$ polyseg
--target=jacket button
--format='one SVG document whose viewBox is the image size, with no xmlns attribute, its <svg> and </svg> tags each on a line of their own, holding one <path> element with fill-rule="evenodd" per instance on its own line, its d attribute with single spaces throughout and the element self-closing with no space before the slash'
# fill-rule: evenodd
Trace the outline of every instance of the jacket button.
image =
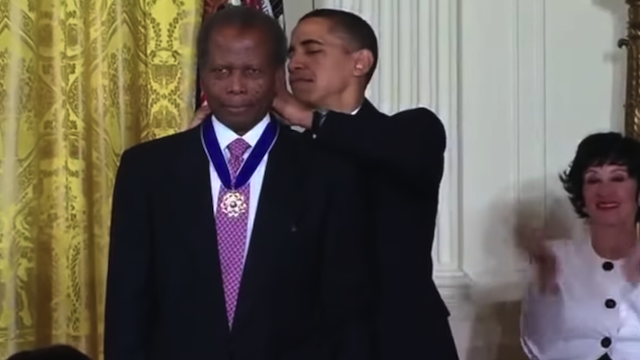
<svg viewBox="0 0 640 360">
<path fill-rule="evenodd" d="M 613 299 L 607 299 L 605 302 L 605 307 L 609 309 L 612 309 L 616 307 L 616 301 Z"/>
<path fill-rule="evenodd" d="M 600 343 L 603 348 L 608 348 L 610 347 L 612 342 L 610 338 L 608 337 L 604 337 L 601 341 L 601 343 Z"/>
</svg>

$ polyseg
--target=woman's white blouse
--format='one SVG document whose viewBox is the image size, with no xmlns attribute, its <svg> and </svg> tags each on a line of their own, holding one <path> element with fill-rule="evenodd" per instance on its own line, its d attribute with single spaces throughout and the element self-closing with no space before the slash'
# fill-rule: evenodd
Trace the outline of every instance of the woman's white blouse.
<svg viewBox="0 0 640 360">
<path fill-rule="evenodd" d="M 521 322 L 521 337 L 522 345 L 529 358 L 535 360 L 596 360 L 606 353 L 614 360 L 640 360 L 640 291 L 637 286 L 626 281 L 622 271 L 622 261 L 609 261 L 598 256 L 592 248 L 590 241 L 564 240 L 549 243 L 557 256 L 559 269 L 558 279 L 559 293 L 555 295 L 540 293 L 534 281 L 529 282 L 527 294 L 523 303 Z"/>
</svg>

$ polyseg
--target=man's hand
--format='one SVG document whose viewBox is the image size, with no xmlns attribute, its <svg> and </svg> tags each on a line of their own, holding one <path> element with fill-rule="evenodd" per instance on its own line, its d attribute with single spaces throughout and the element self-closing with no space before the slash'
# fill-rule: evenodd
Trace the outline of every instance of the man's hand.
<svg viewBox="0 0 640 360">
<path fill-rule="evenodd" d="M 200 124 L 210 113 L 211 112 L 207 103 L 205 101 L 202 106 L 198 109 L 194 115 L 194 117 L 187 127 L 182 130 L 184 131 L 192 129 Z"/>
<path fill-rule="evenodd" d="M 287 88 L 285 78 L 281 81 L 278 81 L 277 90 L 277 95 L 274 100 L 272 108 L 274 112 L 284 120 L 288 124 L 294 126 L 298 126 L 309 130 L 312 126 L 313 118 L 313 110 L 294 98 Z"/>
</svg>

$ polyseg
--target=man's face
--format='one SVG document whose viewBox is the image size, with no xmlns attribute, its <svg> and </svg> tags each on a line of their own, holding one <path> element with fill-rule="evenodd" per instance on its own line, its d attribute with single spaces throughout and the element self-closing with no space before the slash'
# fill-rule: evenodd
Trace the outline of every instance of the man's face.
<svg viewBox="0 0 640 360">
<path fill-rule="evenodd" d="M 312 18 L 301 21 L 292 32 L 291 40 L 289 70 L 291 88 L 295 97 L 306 104 L 316 108 L 331 108 L 332 99 L 339 98 L 346 90 L 354 80 L 355 59 L 347 43 L 337 32 L 333 31 L 331 22 L 321 18 Z"/>
<path fill-rule="evenodd" d="M 270 40 L 258 29 L 244 29 L 237 27 L 230 26 L 215 30 L 211 37 L 208 56 L 205 62 L 201 77 L 203 90 L 212 113 L 220 121 L 233 130 L 239 132 L 246 132 L 258 123 L 268 112 L 275 96 L 275 86 L 279 70 L 273 58 L 273 51 L 269 48 Z"/>
</svg>

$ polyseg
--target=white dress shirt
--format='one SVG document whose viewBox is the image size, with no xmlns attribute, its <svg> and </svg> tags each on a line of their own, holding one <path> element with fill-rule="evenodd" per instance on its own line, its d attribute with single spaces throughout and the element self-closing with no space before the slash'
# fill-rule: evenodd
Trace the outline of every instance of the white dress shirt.
<svg viewBox="0 0 640 360">
<path fill-rule="evenodd" d="M 268 152 L 258 166 L 251 178 L 250 184 L 248 227 L 245 251 L 245 259 L 248 252 L 259 197 L 262 187 L 268 156 Z M 230 154 L 227 147 L 231 142 L 240 137 L 230 129 L 221 123 L 213 116 L 211 116 L 217 139 L 222 150 L 228 161 Z M 270 120 L 268 113 L 265 118 L 242 137 L 251 147 L 244 155 L 244 160 L 249 156 Z M 221 184 L 220 178 L 212 164 L 210 164 L 210 176 L 214 214 L 216 213 L 219 193 Z"/>
<path fill-rule="evenodd" d="M 531 360 L 596 360 L 606 353 L 614 360 L 640 360 L 640 292 L 636 286 L 626 281 L 622 271 L 623 260 L 611 261 L 599 257 L 594 251 L 590 241 L 570 240 L 549 242 L 558 260 L 558 294 L 541 294 L 534 280 L 534 271 L 532 271 L 526 298 L 523 303 L 521 322 L 521 341 L 524 350 Z"/>
</svg>

